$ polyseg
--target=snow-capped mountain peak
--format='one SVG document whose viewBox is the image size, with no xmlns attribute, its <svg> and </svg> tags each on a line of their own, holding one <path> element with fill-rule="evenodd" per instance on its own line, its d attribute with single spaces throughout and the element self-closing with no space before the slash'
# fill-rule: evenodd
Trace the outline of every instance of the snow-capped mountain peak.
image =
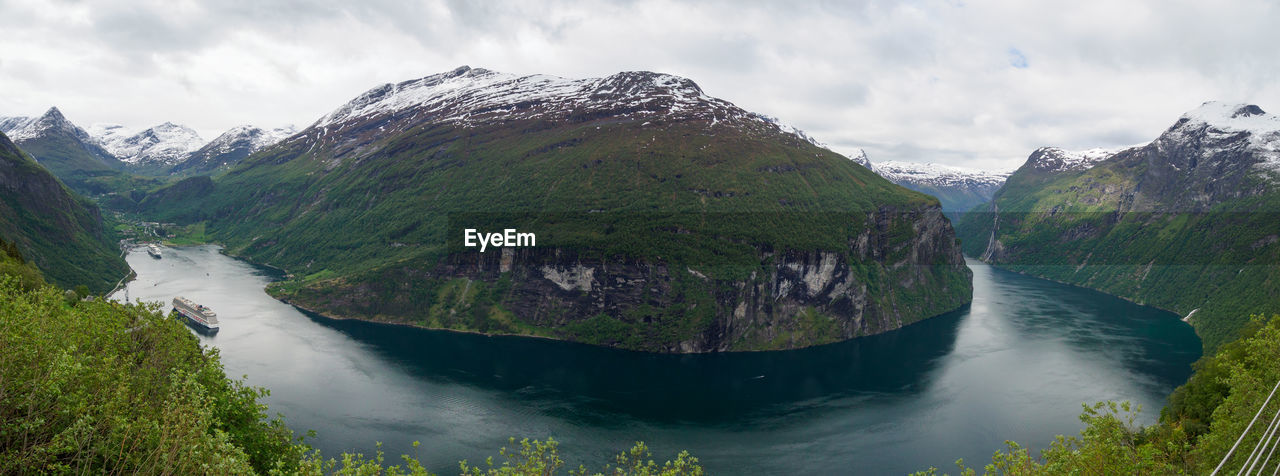
<svg viewBox="0 0 1280 476">
<path fill-rule="evenodd" d="M 1186 159 L 1170 165 L 1180 170 L 1189 171 L 1208 164 L 1220 164 L 1226 161 L 1247 161 L 1249 166 L 1268 171 L 1280 179 L 1280 117 L 1269 114 L 1256 105 L 1209 101 L 1182 116 L 1153 143 L 1156 149 Z"/>
<path fill-rule="evenodd" d="M 420 114 L 437 115 L 436 120 L 442 122 L 477 120 L 491 115 L 506 119 L 518 117 L 539 117 L 548 112 L 536 107 L 548 103 L 572 103 L 559 106 L 611 100 L 627 100 L 649 91 L 665 93 L 675 99 L 677 105 L 707 98 L 692 80 L 659 73 L 643 72 L 623 72 L 608 77 L 574 80 L 548 75 L 522 76 L 463 66 L 451 71 L 393 84 L 389 83 L 368 91 L 319 120 L 315 125 L 321 127 L 355 118 L 391 114 L 413 108 L 423 108 Z"/>
<path fill-rule="evenodd" d="M 186 158 L 189 154 L 202 146 L 204 142 L 195 131 L 187 127 L 169 122 L 166 122 L 135 133 L 126 127 L 114 124 L 95 124 L 91 129 L 95 138 L 103 148 L 124 162 L 132 164 L 155 164 L 172 165 Z"/>
<path fill-rule="evenodd" d="M 1085 170 L 1126 150 L 1150 146 L 1160 151 L 1186 150 L 1173 155 L 1184 156 L 1194 148 L 1194 155 L 1202 158 L 1192 162 L 1171 165 L 1179 170 L 1194 168 L 1196 163 L 1216 157 L 1219 152 L 1234 150 L 1249 150 L 1263 159 L 1260 166 L 1280 171 L 1280 117 L 1268 114 L 1256 105 L 1209 101 L 1183 115 L 1152 143 L 1113 148 L 1097 148 L 1079 151 L 1073 151 L 1055 147 L 1043 147 L 1034 151 L 1028 159 L 1028 165 L 1038 170 L 1055 171 Z M 1228 154 L 1234 157 L 1245 157 L 1237 154 Z"/>
<path fill-rule="evenodd" d="M 1269 114 L 1256 105 L 1248 104 L 1237 104 L 1215 101 L 1204 102 L 1200 107 L 1184 114 L 1174 128 L 1186 124 L 1203 124 L 1223 132 L 1247 132 L 1257 135 L 1273 134 L 1280 130 L 1280 117 Z"/>
<path fill-rule="evenodd" d="M 321 137 L 329 131 L 349 124 L 378 122 L 380 128 L 394 129 L 424 122 L 447 123 L 468 127 L 513 120 L 536 119 L 555 121 L 571 121 L 607 117 L 624 117 L 643 121 L 700 119 L 707 121 L 710 126 L 736 124 L 795 134 L 801 140 L 818 143 L 802 132 L 769 117 L 748 112 L 726 101 L 708 96 L 692 80 L 668 74 L 643 71 L 623 72 L 601 78 L 569 79 L 547 75 L 522 76 L 463 66 L 451 71 L 404 82 L 386 84 L 370 90 L 323 117 L 311 126 Z"/>
<path fill-rule="evenodd" d="M 11 140 L 18 142 L 43 136 L 55 132 L 68 132 L 77 138 L 88 142 L 90 138 L 86 132 L 69 121 L 65 117 L 57 107 L 52 107 L 41 116 L 23 121 L 19 124 L 12 124 L 13 129 L 7 133 Z"/>
<path fill-rule="evenodd" d="M 242 125 L 231 128 L 197 150 L 188 154 L 187 158 L 173 167 L 170 173 L 198 173 L 211 171 L 221 167 L 233 165 L 253 153 L 277 143 L 297 132 L 293 126 L 272 129 L 268 130 L 250 125 Z"/>
<path fill-rule="evenodd" d="M 273 145 L 297 133 L 296 127 L 292 125 L 270 129 L 261 129 L 263 132 L 253 144 L 254 151 Z"/>
<path fill-rule="evenodd" d="M 1239 147 L 1243 141 L 1243 147 L 1254 152 L 1262 159 L 1260 166 L 1267 169 L 1280 171 L 1280 116 L 1268 114 L 1258 106 L 1250 104 L 1238 104 L 1210 101 L 1185 114 L 1157 140 L 1158 145 L 1165 147 L 1197 138 L 1201 149 L 1207 153 Z"/>
<path fill-rule="evenodd" d="M 268 130 L 250 125 L 239 125 L 228 130 L 200 149 L 208 150 L 221 154 L 227 153 L 238 147 L 244 147 L 251 153 L 274 144 L 295 133 L 296 129 L 292 125 Z"/>
</svg>

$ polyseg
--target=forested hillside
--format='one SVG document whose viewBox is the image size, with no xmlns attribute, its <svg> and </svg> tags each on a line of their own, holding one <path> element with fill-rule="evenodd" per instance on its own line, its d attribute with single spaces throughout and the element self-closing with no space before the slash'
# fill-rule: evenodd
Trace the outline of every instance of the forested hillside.
<svg viewBox="0 0 1280 476">
<path fill-rule="evenodd" d="M 967 253 L 1006 268 L 1062 282 L 1089 287 L 1188 316 L 1209 351 L 1234 339 L 1249 315 L 1280 312 L 1280 176 L 1280 158 L 1275 151 L 1280 142 L 1280 120 L 1255 106 L 1208 103 L 1185 115 L 1150 144 L 1118 151 L 1071 153 L 1052 148 L 1038 149 L 1006 182 L 990 203 L 967 215 L 957 227 Z"/>
<path fill-rule="evenodd" d="M 130 271 L 117 245 L 108 235 L 98 208 L 95 204 L 71 191 L 48 171 L 15 146 L 4 134 L 0 132 L 0 238 L 12 243 L 50 281 L 67 288 L 84 285 L 94 292 L 105 293 Z"/>
</svg>

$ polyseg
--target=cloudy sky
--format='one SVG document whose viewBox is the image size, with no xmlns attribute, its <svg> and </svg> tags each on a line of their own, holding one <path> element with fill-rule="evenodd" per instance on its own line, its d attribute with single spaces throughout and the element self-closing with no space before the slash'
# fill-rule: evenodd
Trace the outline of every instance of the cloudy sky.
<svg viewBox="0 0 1280 476">
<path fill-rule="evenodd" d="M 597 2 L 424 0 L 420 1 L 174 0 L 154 1 L 0 1 L 0 116 L 37 115 L 54 104 L 79 125 L 112 122 L 140 128 L 167 121 L 191 125 L 207 140 L 237 124 L 305 126 L 360 93 L 380 84 L 420 77 L 466 65 L 519 74 L 543 73 L 573 78 L 602 76 L 625 70 L 651 70 L 691 77 L 709 94 L 793 124 L 844 154 L 863 147 L 873 159 L 929 162 L 988 169 L 1013 169 L 1038 145 L 1084 148 L 1128 145 L 1151 140 L 1183 113 L 1207 100 L 1249 102 L 1280 113 L 1280 15 L 1272 1 L 1090 1 L 1056 2 L 1000 1 L 680 2 L 664 0 Z"/>
</svg>

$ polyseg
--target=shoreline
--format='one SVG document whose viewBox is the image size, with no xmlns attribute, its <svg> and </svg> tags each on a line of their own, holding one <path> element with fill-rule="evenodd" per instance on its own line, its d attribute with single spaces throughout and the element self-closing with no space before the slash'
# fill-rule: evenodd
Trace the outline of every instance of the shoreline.
<svg viewBox="0 0 1280 476">
<path fill-rule="evenodd" d="M 121 240 L 120 246 L 121 250 L 120 258 L 125 261 L 128 271 L 115 285 L 110 291 L 102 295 L 103 299 L 107 299 L 125 287 L 127 283 L 135 279 L 137 275 L 136 270 L 129 266 L 127 260 L 127 256 L 132 247 L 133 243 L 128 240 Z"/>
<path fill-rule="evenodd" d="M 402 327 L 432 331 L 440 331 L 491 337 L 512 337 L 531 338 L 584 345 L 643 353 L 654 353 L 652 352 L 636 351 L 616 347 L 595 345 L 576 341 L 547 336 L 531 334 L 493 333 L 471 330 L 436 327 L 431 327 L 401 322 L 382 321 L 350 316 L 337 316 L 324 313 L 304 306 L 291 301 L 286 298 L 271 297 L 276 300 L 295 308 L 307 314 L 334 321 L 354 321 L 382 325 Z"/>
<path fill-rule="evenodd" d="M 1183 318 L 1181 312 L 1156 305 L 1148 303 L 1141 302 L 1129 297 L 1115 294 L 1099 289 L 1068 282 L 1061 281 L 1038 275 L 1007 268 L 1003 265 L 989 263 L 977 258 L 967 257 L 987 266 L 1004 271 L 1051 282 L 1080 289 L 1096 292 L 1123 300 L 1137 305 L 1160 310 L 1171 314 L 1180 320 L 1190 323 Z M 1196 330 L 1197 337 L 1200 337 L 1198 330 L 1192 325 L 1193 330 Z M 1199 311 L 1199 307 L 1191 312 Z"/>
<path fill-rule="evenodd" d="M 716 350 L 701 352 L 659 352 L 629 349 L 616 346 L 595 344 L 545 335 L 508 333 L 495 333 L 472 330 L 440 327 L 432 327 L 405 322 L 383 321 L 361 317 L 333 315 L 303 306 L 285 297 L 278 297 L 266 292 L 264 287 L 263 292 L 276 301 L 289 305 L 308 314 L 335 321 L 356 321 L 384 325 L 398 326 L 433 331 L 440 331 L 491 337 L 510 337 L 539 339 L 646 354 L 665 355 L 688 355 L 778 352 L 798 351 L 845 343 L 868 337 L 889 334 L 932 319 L 943 317 L 967 309 L 972 303 L 972 297 L 966 302 L 954 308 L 916 320 L 908 324 L 876 334 L 862 335 L 826 343 L 787 349 L 743 350 Z M 280 273 L 281 278 L 294 276 L 285 269 L 265 263 L 260 263 L 248 258 L 228 252 L 226 245 L 215 242 L 206 242 L 184 245 L 165 245 L 173 248 L 211 245 L 217 247 L 220 254 L 253 265 L 272 269 Z M 284 279 L 275 279 L 271 282 L 278 282 Z"/>
<path fill-rule="evenodd" d="M 669 354 L 678 355 L 775 352 L 795 351 L 839 344 L 873 336 L 889 334 L 904 329 L 913 325 L 952 314 L 970 307 L 973 301 L 971 293 L 968 300 L 953 308 L 914 320 L 907 324 L 875 334 L 857 335 L 847 338 L 824 343 L 792 348 L 768 349 L 732 349 L 695 352 L 638 350 L 611 345 L 595 344 L 552 336 L 522 333 L 512 333 L 504 332 L 496 333 L 465 329 L 434 327 L 405 322 L 375 320 L 363 317 L 333 315 L 303 306 L 285 297 L 278 297 L 266 291 L 265 286 L 262 291 L 274 300 L 287 304 L 307 313 L 327 319 L 338 321 L 358 321 L 436 331 L 443 331 L 487 336 L 520 337 L 534 338 L 650 354 Z M 225 244 L 212 240 L 203 242 L 177 245 L 162 240 L 161 245 L 173 248 L 204 246 L 215 246 L 220 254 L 256 266 L 268 268 L 278 273 L 279 277 L 272 277 L 271 282 L 282 282 L 295 276 L 284 268 L 261 262 L 230 252 Z"/>
</svg>

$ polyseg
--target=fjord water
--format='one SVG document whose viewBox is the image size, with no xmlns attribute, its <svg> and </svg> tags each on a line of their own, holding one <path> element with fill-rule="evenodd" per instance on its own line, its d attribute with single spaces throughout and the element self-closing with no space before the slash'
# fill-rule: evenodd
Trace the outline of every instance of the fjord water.
<svg viewBox="0 0 1280 476">
<path fill-rule="evenodd" d="M 1146 408 L 1139 420 L 1153 422 L 1168 393 L 1190 375 L 1190 363 L 1200 356 L 1200 341 L 1178 316 L 1098 293 L 999 270 L 974 261 L 974 299 L 971 307 L 881 335 L 799 351 L 702 355 L 652 355 L 539 339 L 481 336 L 311 316 L 269 297 L 263 290 L 274 272 L 220 254 L 214 246 L 165 248 L 162 260 L 135 249 L 126 257 L 139 276 L 115 297 L 167 303 L 178 294 L 215 309 L 223 326 L 217 336 L 198 336 L 202 343 L 219 349 L 228 375 L 271 389 L 270 413 L 282 413 L 294 431 L 316 430 L 310 443 L 332 457 L 345 450 L 372 454 L 379 441 L 388 455 L 415 454 L 435 473 L 455 474 L 458 460 L 481 462 L 507 443 L 507 437 L 556 438 L 569 465 L 601 466 L 637 440 L 645 440 L 660 461 L 685 448 L 701 459 L 711 474 L 899 474 L 933 465 L 950 472 L 957 457 L 981 466 L 1008 438 L 1041 449 L 1057 434 L 1077 433 L 1082 402 L 1129 400 Z"/>
</svg>

